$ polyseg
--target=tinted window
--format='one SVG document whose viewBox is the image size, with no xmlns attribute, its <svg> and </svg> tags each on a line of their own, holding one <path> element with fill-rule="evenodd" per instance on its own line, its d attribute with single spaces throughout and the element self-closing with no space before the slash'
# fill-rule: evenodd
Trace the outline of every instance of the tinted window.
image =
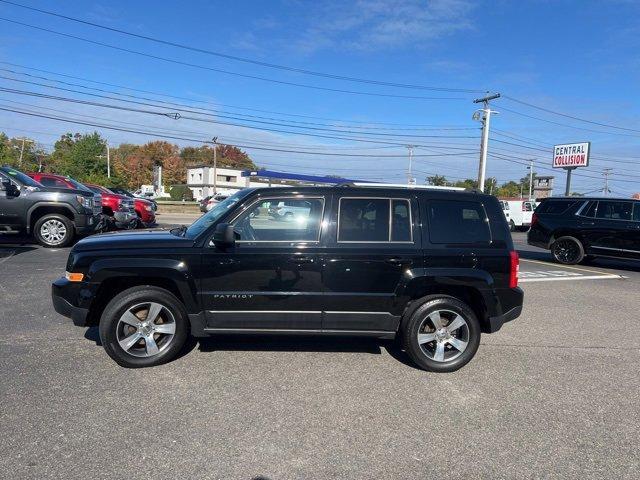
<svg viewBox="0 0 640 480">
<path fill-rule="evenodd" d="M 37 182 L 30 177 L 19 171 L 13 169 L 9 167 L 2 168 L 2 170 L 13 183 L 21 184 L 26 186 L 37 187 L 42 185 L 38 182 Z"/>
<path fill-rule="evenodd" d="M 41 177 L 40 182 L 42 185 L 60 188 L 68 188 L 68 186 L 62 181 L 58 179 L 49 177 Z"/>
<path fill-rule="evenodd" d="M 633 203 L 632 202 L 616 201 L 599 201 L 596 216 L 601 219 L 624 220 L 631 220 L 631 215 Z"/>
<path fill-rule="evenodd" d="M 489 242 L 491 239 L 488 222 L 484 208 L 479 202 L 461 201 L 432 201 L 428 203 L 429 226 L 429 236 L 432 243 L 441 244 L 472 244 Z"/>
<path fill-rule="evenodd" d="M 551 214 L 561 214 L 568 210 L 568 209 L 577 202 L 574 200 L 548 200 L 543 202 L 536 208 L 536 213 Z"/>
<path fill-rule="evenodd" d="M 595 217 L 595 214 L 598 203 L 597 201 L 592 201 L 588 203 L 588 204 L 583 210 L 581 214 L 583 216 L 591 218 Z"/>
<path fill-rule="evenodd" d="M 392 200 L 392 235 L 391 240 L 393 241 L 406 242 L 411 241 L 411 226 L 410 205 L 407 200 Z"/>
<path fill-rule="evenodd" d="M 339 202 L 338 237 L 338 242 L 412 242 L 412 226 L 410 202 L 405 199 L 351 198 L 341 198 Z"/>
<path fill-rule="evenodd" d="M 320 198 L 296 198 L 294 199 L 267 199 L 257 202 L 241 215 L 234 224 L 236 233 L 241 241 L 319 241 L 319 236 L 324 200 Z"/>
<path fill-rule="evenodd" d="M 634 202 L 633 213 L 633 220 L 636 221 L 640 221 L 640 203 L 636 202 Z"/>
</svg>

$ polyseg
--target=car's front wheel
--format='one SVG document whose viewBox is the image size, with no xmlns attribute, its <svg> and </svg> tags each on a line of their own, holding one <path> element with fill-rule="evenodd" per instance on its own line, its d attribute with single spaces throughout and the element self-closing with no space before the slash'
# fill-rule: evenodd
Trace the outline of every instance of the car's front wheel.
<svg viewBox="0 0 640 480">
<path fill-rule="evenodd" d="M 60 214 L 46 214 L 36 221 L 34 228 L 34 234 L 39 243 L 44 246 L 49 248 L 64 247 L 69 245 L 73 239 L 74 235 L 74 226 L 71 220 Z"/>
<path fill-rule="evenodd" d="M 183 305 L 171 292 L 161 288 L 150 286 L 139 286 L 125 290 L 113 298 L 104 309 L 100 320 L 99 329 L 102 345 L 110 357 L 123 367 L 138 368 L 158 365 L 174 359 L 183 347 L 189 335 L 189 326 L 188 317 Z"/>
<path fill-rule="evenodd" d="M 417 365 L 425 370 L 435 372 L 452 372 L 467 364 L 474 356 L 480 343 L 481 329 L 477 317 L 468 305 L 454 297 L 443 295 L 426 297 L 423 303 L 412 315 L 406 324 L 403 331 L 403 341 L 405 349 L 411 358 Z"/>
</svg>

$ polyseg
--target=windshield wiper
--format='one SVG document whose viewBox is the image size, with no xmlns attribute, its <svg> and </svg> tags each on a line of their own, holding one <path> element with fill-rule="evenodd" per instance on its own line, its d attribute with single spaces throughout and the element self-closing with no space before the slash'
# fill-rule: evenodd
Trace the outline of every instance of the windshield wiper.
<svg viewBox="0 0 640 480">
<path fill-rule="evenodd" d="M 178 236 L 185 236 L 186 232 L 188 227 L 185 225 L 181 225 L 180 227 L 176 227 L 171 229 L 170 232 L 171 233 Z M 175 230 L 175 234 L 174 232 Z"/>
</svg>

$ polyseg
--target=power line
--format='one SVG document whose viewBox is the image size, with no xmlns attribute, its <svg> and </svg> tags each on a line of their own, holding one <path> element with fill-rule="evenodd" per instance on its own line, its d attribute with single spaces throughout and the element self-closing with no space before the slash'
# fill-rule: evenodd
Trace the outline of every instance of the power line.
<svg viewBox="0 0 640 480">
<path fill-rule="evenodd" d="M 205 144 L 213 144 L 213 142 L 205 140 L 186 137 L 175 135 L 159 134 L 152 132 L 137 130 L 92 122 L 82 121 L 32 112 L 21 111 L 0 106 L 0 110 L 25 115 L 54 120 L 97 128 L 103 128 L 123 132 L 170 139 L 177 140 L 188 141 Z M 375 155 L 353 154 L 330 153 L 280 149 L 274 148 L 258 147 L 240 144 L 225 144 L 217 141 L 217 145 L 226 145 L 235 146 L 240 148 L 301 154 L 333 156 L 339 156 L 343 157 L 350 156 L 359 156 L 371 158 L 398 158 L 404 156 L 392 155 Z M 451 153 L 447 154 L 419 155 L 422 157 L 455 156 L 460 155 L 460 153 Z"/>
<path fill-rule="evenodd" d="M 369 125 L 386 125 L 402 127 L 456 127 L 456 125 L 411 124 L 371 121 L 364 121 L 352 119 L 347 120 L 292 113 L 280 112 L 226 104 L 216 104 L 220 107 L 264 113 L 277 115 L 328 121 L 344 123 L 359 123 Z M 150 94 L 162 97 L 170 98 L 208 105 L 212 102 L 187 97 L 179 96 L 121 85 L 88 79 L 85 78 L 22 65 L 4 61 L 0 61 L 0 64 L 8 65 L 25 69 L 82 81 L 141 93 Z"/>
<path fill-rule="evenodd" d="M 331 128 L 318 127 L 314 127 L 306 125 L 296 125 L 289 122 L 281 123 L 283 122 L 248 119 L 231 115 L 215 114 L 182 108 L 174 108 L 179 112 L 184 112 L 207 116 L 255 123 L 268 125 L 281 126 L 308 130 L 332 132 L 337 133 L 389 137 L 428 138 L 476 138 L 472 136 L 450 135 L 434 135 L 393 133 L 377 132 L 365 132 Z M 16 79 L 0 75 L 0 79 L 8 80 L 62 91 L 123 102 L 123 100 L 111 96 L 81 91 L 24 80 Z M 166 108 L 165 106 L 152 103 L 130 100 L 126 101 L 130 103 L 157 108 Z M 84 102 L 76 99 L 66 99 L 80 102 Z M 28 92 L 27 94 L 34 94 L 37 92 Z M 14 93 L 20 92 L 16 90 Z"/>
<path fill-rule="evenodd" d="M 239 73 L 220 69 L 146 53 L 94 40 L 88 39 L 83 37 L 25 23 L 3 17 L 0 17 L 0 20 L 33 29 L 57 35 L 116 50 L 165 62 L 238 77 L 268 82 L 278 84 L 338 93 L 367 96 L 424 100 L 464 100 L 464 97 L 431 97 L 389 94 L 374 92 L 367 92 L 332 88 L 273 79 L 259 76 Z"/>
<path fill-rule="evenodd" d="M 367 79 L 327 73 L 276 64 L 261 61 L 232 55 L 191 46 L 157 38 L 139 34 L 107 26 L 54 12 L 33 7 L 6 0 L 0 0 L 1 2 L 25 9 L 60 18 L 74 22 L 149 41 L 169 46 L 196 52 L 260 66 L 320 77 L 360 83 L 409 89 L 451 92 L 474 93 L 482 92 L 482 90 L 427 86 L 398 83 Z"/>
<path fill-rule="evenodd" d="M 113 109 L 139 113 L 143 113 L 158 116 L 164 116 L 176 119 L 180 118 L 199 122 L 233 126 L 257 130 L 321 138 L 357 141 L 358 142 L 388 145 L 402 146 L 401 140 L 391 141 L 385 141 L 377 139 L 365 139 L 353 137 L 335 136 L 270 128 L 242 124 L 180 115 L 169 112 L 161 112 L 139 109 L 84 100 L 49 95 L 40 93 L 0 87 L 0 91 L 42 98 L 46 98 L 65 102 L 81 104 Z M 439 136 L 432 136 L 428 138 L 451 138 L 451 136 L 447 137 Z M 462 137 L 458 136 L 457 138 L 476 138 L 474 137 Z"/>
<path fill-rule="evenodd" d="M 1 71 L 56 83 L 120 96 L 140 100 L 155 102 L 173 107 L 195 108 L 202 111 L 214 113 L 218 116 L 222 114 L 235 115 L 239 115 L 243 117 L 249 117 L 249 122 L 253 119 L 280 121 L 297 124 L 333 127 L 341 126 L 341 127 L 362 129 L 367 130 L 381 130 L 388 131 L 392 130 L 407 131 L 412 130 L 416 131 L 445 130 L 476 130 L 476 127 L 450 127 L 412 128 L 398 128 L 350 125 L 345 125 L 349 122 L 338 121 L 341 125 L 290 120 L 285 120 L 277 118 L 229 112 L 223 110 L 213 109 L 173 102 L 169 102 L 152 98 L 135 95 L 126 94 L 111 90 L 101 89 L 80 84 L 58 80 L 4 68 L 0 68 Z M 42 86 L 49 88 L 59 89 L 85 95 L 96 95 L 88 92 L 79 92 L 75 90 L 56 87 L 35 82 L 8 77 L 0 76 L 2 79 Z M 112 97 L 102 97 L 112 99 L 119 100 Z"/>
<path fill-rule="evenodd" d="M 542 107 L 511 97 L 505 94 L 504 97 L 514 102 L 536 109 L 549 113 L 575 120 L 595 125 L 632 132 L 636 132 L 640 133 L 640 130 L 636 129 L 628 128 L 605 123 L 603 123 L 586 119 L 563 113 Z"/>
</svg>

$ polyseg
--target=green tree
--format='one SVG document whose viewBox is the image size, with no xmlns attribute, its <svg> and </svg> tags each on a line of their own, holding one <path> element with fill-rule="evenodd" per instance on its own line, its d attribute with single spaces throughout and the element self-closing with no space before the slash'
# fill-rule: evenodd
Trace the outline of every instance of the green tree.
<svg viewBox="0 0 640 480">
<path fill-rule="evenodd" d="M 85 134 L 76 133 L 74 134 L 68 133 L 64 135 L 55 143 L 52 155 L 50 168 L 58 173 L 70 176 L 80 181 L 86 181 L 105 184 L 107 180 L 106 141 L 96 132 Z"/>
<path fill-rule="evenodd" d="M 447 180 L 445 176 L 439 175 L 435 175 L 426 177 L 426 180 L 429 185 L 436 186 L 446 186 L 447 184 Z"/>
<path fill-rule="evenodd" d="M 23 143 L 23 138 L 10 138 L 4 133 L 0 132 L 0 165 L 7 165 L 21 170 L 26 172 L 38 170 L 40 162 L 46 165 L 48 155 L 38 145 L 34 140 L 25 138 Z M 22 160 L 19 159 L 22 151 Z"/>
<path fill-rule="evenodd" d="M 253 170 L 257 167 L 246 152 L 232 145 L 217 145 L 217 166 L 238 169 L 246 169 Z M 185 162 L 186 166 L 213 166 L 214 162 L 214 156 L 213 147 L 208 145 L 204 145 L 199 147 L 185 147 L 180 151 L 180 156 Z"/>
</svg>

